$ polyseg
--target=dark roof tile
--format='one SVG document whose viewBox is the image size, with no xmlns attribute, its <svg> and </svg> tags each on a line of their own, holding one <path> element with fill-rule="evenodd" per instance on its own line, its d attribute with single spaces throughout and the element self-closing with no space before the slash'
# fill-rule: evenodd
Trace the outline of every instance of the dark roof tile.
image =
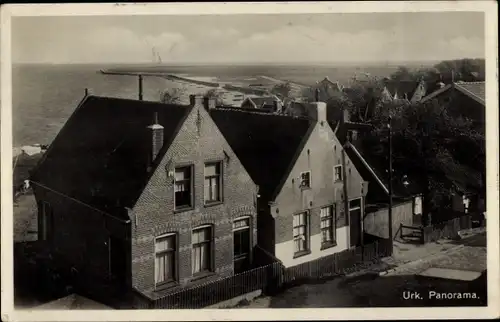
<svg viewBox="0 0 500 322">
<path fill-rule="evenodd" d="M 32 179 L 48 186 L 52 189 L 63 192 L 71 197 L 105 211 L 132 206 L 140 195 L 152 172 L 148 172 L 148 158 L 151 141 L 147 127 L 153 123 L 153 115 L 157 111 L 159 123 L 164 127 L 164 145 L 157 159 L 159 161 L 170 145 L 191 108 L 187 106 L 168 105 L 161 103 L 113 98 L 88 96 L 74 112 L 55 139 L 34 173 Z"/>
<path fill-rule="evenodd" d="M 211 111 L 211 115 L 217 125 L 235 153 L 254 181 L 259 187 L 259 194 L 270 201 L 274 198 L 295 161 L 312 131 L 314 123 L 305 118 L 300 118 L 231 109 L 216 109 Z"/>
</svg>

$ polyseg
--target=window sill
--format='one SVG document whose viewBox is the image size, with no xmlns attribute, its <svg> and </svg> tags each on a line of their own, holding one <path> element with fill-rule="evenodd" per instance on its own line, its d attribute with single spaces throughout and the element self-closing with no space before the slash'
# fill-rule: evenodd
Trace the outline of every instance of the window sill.
<svg viewBox="0 0 500 322">
<path fill-rule="evenodd" d="M 313 189 L 309 186 L 310 187 L 303 187 L 299 188 L 303 191 L 305 190 L 309 190 Z"/>
<path fill-rule="evenodd" d="M 194 274 L 190 280 L 192 282 L 198 281 L 215 275 L 215 272 L 209 271 L 204 271 L 206 272 L 202 272 Z"/>
<path fill-rule="evenodd" d="M 174 209 L 174 213 L 180 213 L 192 210 L 195 208 L 192 206 L 180 206 L 182 207 L 178 207 Z"/>
<path fill-rule="evenodd" d="M 329 241 L 331 242 L 326 242 L 322 243 L 320 250 L 325 250 L 329 248 L 335 247 L 337 246 L 337 242 L 335 241 Z"/>
<path fill-rule="evenodd" d="M 204 207 L 206 208 L 215 206 L 223 204 L 223 201 L 212 201 L 204 203 Z"/>
<path fill-rule="evenodd" d="M 294 257 L 293 257 L 294 259 L 297 258 L 311 254 L 311 251 L 309 250 L 304 250 L 306 251 L 302 251 L 295 253 L 294 252 Z"/>
<path fill-rule="evenodd" d="M 177 281 L 173 280 L 169 280 L 169 281 L 164 282 L 157 284 L 156 284 L 155 288 L 155 292 L 160 292 L 165 290 L 171 288 L 175 287 L 179 285 Z"/>
</svg>

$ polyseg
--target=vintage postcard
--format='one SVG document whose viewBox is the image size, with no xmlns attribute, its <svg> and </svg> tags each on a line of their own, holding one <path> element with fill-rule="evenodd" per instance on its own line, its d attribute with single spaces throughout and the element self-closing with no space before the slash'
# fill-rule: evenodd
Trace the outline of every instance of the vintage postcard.
<svg viewBox="0 0 500 322">
<path fill-rule="evenodd" d="M 3 5 L 1 9 L 2 321 L 64 321 L 348 319 L 489 318 L 499 317 L 499 264 L 497 3 L 489 1 L 409 2 L 355 2 Z"/>
</svg>

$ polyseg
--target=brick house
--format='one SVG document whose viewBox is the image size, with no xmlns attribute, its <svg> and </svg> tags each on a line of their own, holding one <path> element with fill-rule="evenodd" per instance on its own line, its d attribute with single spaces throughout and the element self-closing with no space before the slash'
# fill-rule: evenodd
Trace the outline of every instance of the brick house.
<svg viewBox="0 0 500 322">
<path fill-rule="evenodd" d="M 362 221 L 364 205 L 364 198 L 367 192 L 367 183 L 363 181 L 357 170 L 353 165 L 326 119 L 326 103 L 306 104 L 309 117 L 292 117 L 288 116 L 219 108 L 210 110 L 210 114 L 247 170 L 255 183 L 259 186 L 258 201 L 258 244 L 282 262 L 285 267 L 290 267 L 339 252 L 362 243 Z M 345 215 L 348 207 L 350 215 Z"/>
<path fill-rule="evenodd" d="M 257 188 L 212 120 L 205 107 L 215 101 L 193 96 L 189 106 L 170 105 L 161 103 L 102 97 L 86 96 L 64 126 L 31 176 L 35 196 L 39 206 L 40 238 L 48 241 L 53 255 L 62 260 L 86 281 L 100 281 L 93 285 L 86 283 L 85 287 L 95 287 L 94 294 L 102 291 L 102 281 L 109 281 L 152 299 L 162 296 L 163 292 L 229 275 L 251 267 L 253 247 L 257 243 L 256 198 Z"/>
</svg>

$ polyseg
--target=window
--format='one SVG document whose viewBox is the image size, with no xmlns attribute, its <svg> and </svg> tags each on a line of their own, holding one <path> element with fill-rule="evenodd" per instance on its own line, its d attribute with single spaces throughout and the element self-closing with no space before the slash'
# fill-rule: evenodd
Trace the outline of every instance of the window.
<svg viewBox="0 0 500 322">
<path fill-rule="evenodd" d="M 359 197 L 358 199 L 354 199 L 350 201 L 349 202 L 349 210 L 354 210 L 361 209 L 361 200 Z"/>
<path fill-rule="evenodd" d="M 308 216 L 307 212 L 294 215 L 293 220 L 293 230 L 294 250 L 295 254 L 299 254 L 305 252 L 309 250 L 309 243 L 308 220 Z"/>
<path fill-rule="evenodd" d="M 50 241 L 53 236 L 53 212 L 51 206 L 48 202 L 43 201 L 38 204 L 39 216 L 39 225 L 38 232 L 39 240 Z"/>
<path fill-rule="evenodd" d="M 188 166 L 184 167 L 176 168 L 175 173 L 175 209 L 184 208 L 188 208 L 193 206 L 192 197 L 192 166 Z"/>
<path fill-rule="evenodd" d="M 343 180 L 342 179 L 342 166 L 340 165 L 334 167 L 334 174 L 335 182 Z"/>
<path fill-rule="evenodd" d="M 417 215 L 421 215 L 422 213 L 422 198 L 418 196 L 414 198 L 414 214 Z"/>
<path fill-rule="evenodd" d="M 353 130 L 348 130 L 347 134 L 348 140 L 348 141 L 353 142 L 357 140 L 357 131 Z"/>
<path fill-rule="evenodd" d="M 174 234 L 164 236 L 155 238 L 155 284 L 159 285 L 176 280 L 175 279 L 176 273 L 176 235 Z"/>
<path fill-rule="evenodd" d="M 312 187 L 311 186 L 311 172 L 309 171 L 305 172 L 302 172 L 300 175 L 300 187 L 304 189 Z"/>
<path fill-rule="evenodd" d="M 210 203 L 219 202 L 222 200 L 222 178 L 221 171 L 222 165 L 221 161 L 216 163 L 205 164 L 205 172 L 204 195 L 204 199 L 206 204 Z"/>
<path fill-rule="evenodd" d="M 212 244 L 212 226 L 205 226 L 193 230 L 192 235 L 192 271 L 193 275 L 204 272 L 208 272 L 212 270 L 211 260 Z"/>
<path fill-rule="evenodd" d="M 249 259 L 251 248 L 251 241 L 250 218 L 244 218 L 233 221 L 233 238 L 234 248 L 233 246 L 234 254 L 234 268 L 236 274 L 242 271 L 247 267 L 249 263 Z"/>
<path fill-rule="evenodd" d="M 334 206 L 329 206 L 327 207 L 321 208 L 320 216 L 321 220 L 321 226 L 322 244 L 334 243 L 335 239 L 335 223 L 333 214 L 334 214 Z"/>
</svg>

